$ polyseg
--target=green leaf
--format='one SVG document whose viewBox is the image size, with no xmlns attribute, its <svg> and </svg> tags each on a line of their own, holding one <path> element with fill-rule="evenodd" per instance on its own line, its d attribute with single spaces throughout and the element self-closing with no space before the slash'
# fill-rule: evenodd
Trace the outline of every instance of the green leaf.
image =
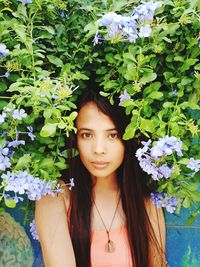
<svg viewBox="0 0 200 267">
<path fill-rule="evenodd" d="M 164 72 L 163 74 L 166 80 L 168 80 L 175 75 L 171 72 Z"/>
<path fill-rule="evenodd" d="M 141 83 L 144 84 L 148 83 L 156 79 L 157 78 L 157 74 L 152 72 L 145 72 L 143 75 L 143 76 L 140 80 Z"/>
<path fill-rule="evenodd" d="M 25 156 L 27 155 L 23 156 L 20 158 L 19 159 L 16 166 L 15 167 L 16 170 L 19 170 L 27 167 L 31 161 L 31 157 L 29 156 Z"/>
<path fill-rule="evenodd" d="M 75 110 L 74 112 L 72 112 L 69 116 L 69 121 L 71 121 L 71 122 L 75 120 L 78 114 Z"/>
<path fill-rule="evenodd" d="M 54 166 L 56 166 L 60 169 L 63 170 L 67 168 L 67 164 L 63 162 L 58 162 L 54 164 L 56 165 Z"/>
<path fill-rule="evenodd" d="M 187 196 L 186 196 L 183 202 L 183 207 L 188 208 L 190 207 L 190 198 Z"/>
<path fill-rule="evenodd" d="M 40 132 L 40 135 L 43 137 L 48 137 L 53 135 L 54 133 L 55 135 L 57 124 L 58 123 L 52 123 L 54 124 L 50 123 L 46 123 L 48 124 L 45 124 L 42 128 Z"/>
<path fill-rule="evenodd" d="M 192 78 L 186 76 L 182 78 L 181 81 L 181 85 L 185 85 L 184 86 L 191 83 L 193 80 Z"/>
<path fill-rule="evenodd" d="M 109 53 L 110 54 L 106 54 L 105 59 L 111 64 L 115 63 L 116 62 L 115 58 L 113 54 Z"/>
<path fill-rule="evenodd" d="M 169 82 L 171 83 L 175 83 L 180 79 L 178 77 L 173 77 L 169 79 Z"/>
<path fill-rule="evenodd" d="M 153 91 L 159 91 L 157 90 L 161 87 L 161 83 L 159 82 L 154 82 L 152 83 L 144 89 L 143 94 L 145 96 L 146 96 Z"/>
<path fill-rule="evenodd" d="M 15 208 L 16 206 L 16 205 L 15 201 L 11 198 L 6 198 L 5 201 L 5 205 L 9 208 Z"/>
<path fill-rule="evenodd" d="M 50 34 L 54 35 L 55 33 L 55 31 L 53 27 L 51 26 L 41 26 L 40 28 L 45 30 L 49 32 Z"/>
<path fill-rule="evenodd" d="M 187 158 L 183 158 L 179 160 L 178 163 L 186 165 L 188 165 L 190 160 Z"/>
<path fill-rule="evenodd" d="M 134 102 L 131 100 L 127 100 L 123 101 L 124 102 L 120 105 L 124 107 L 135 106 Z"/>
<path fill-rule="evenodd" d="M 180 71 L 181 73 L 187 70 L 198 61 L 198 59 L 188 58 L 190 59 L 186 59 L 180 69 Z"/>
<path fill-rule="evenodd" d="M 174 56 L 174 61 L 184 62 L 185 58 L 182 56 L 176 56 L 175 58 Z"/>
<path fill-rule="evenodd" d="M 54 164 L 54 162 L 52 158 L 47 158 L 45 159 L 41 162 L 39 166 L 40 166 L 41 169 L 44 169 L 53 168 Z"/>
<path fill-rule="evenodd" d="M 66 127 L 66 123 L 62 122 L 59 122 L 61 123 L 57 123 L 59 124 L 57 125 L 59 129 L 65 129 Z"/>
<path fill-rule="evenodd" d="M 143 130 L 148 132 L 153 133 L 155 130 L 156 126 L 153 120 L 150 120 L 142 118 L 141 119 L 140 129 L 143 131 Z"/>
<path fill-rule="evenodd" d="M 0 92 L 2 92 L 6 91 L 7 87 L 6 83 L 4 82 L 0 82 Z"/>
<path fill-rule="evenodd" d="M 146 97 L 148 98 L 155 99 L 159 99 L 163 97 L 163 93 L 161 92 L 157 92 L 155 91 L 151 93 Z"/>
<path fill-rule="evenodd" d="M 45 109 L 43 115 L 45 116 L 43 117 L 47 119 L 50 118 L 52 115 L 52 109 Z"/>
<path fill-rule="evenodd" d="M 63 67 L 63 63 L 61 59 L 57 57 L 52 55 L 48 55 L 47 57 L 51 63 L 57 66 L 58 67 Z"/>
<path fill-rule="evenodd" d="M 126 129 L 126 130 L 123 136 L 123 138 L 124 140 L 128 140 L 134 137 L 135 135 L 136 128 L 134 127 L 133 127 Z"/>
<path fill-rule="evenodd" d="M 127 69 L 124 75 L 124 78 L 128 80 L 133 81 L 137 80 L 138 74 L 137 68 L 132 64 L 128 64 L 127 67 Z"/>
<path fill-rule="evenodd" d="M 196 64 L 198 65 L 195 65 L 194 69 L 196 70 L 200 70 L 200 63 Z"/>
<path fill-rule="evenodd" d="M 190 195 L 192 199 L 193 202 L 200 202 L 200 193 L 196 191 L 190 191 Z"/>
<path fill-rule="evenodd" d="M 14 26 L 13 24 L 13 28 L 17 35 L 18 35 L 24 44 L 26 41 L 26 27 L 23 25 L 19 24 L 15 24 Z"/>
</svg>

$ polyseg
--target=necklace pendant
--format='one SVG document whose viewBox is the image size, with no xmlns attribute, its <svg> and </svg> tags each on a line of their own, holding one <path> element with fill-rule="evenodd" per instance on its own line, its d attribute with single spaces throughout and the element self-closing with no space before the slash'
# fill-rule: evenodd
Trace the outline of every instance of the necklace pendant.
<svg viewBox="0 0 200 267">
<path fill-rule="evenodd" d="M 109 240 L 106 244 L 105 247 L 105 251 L 109 253 L 113 253 L 115 250 L 115 246 L 113 242 L 114 241 Z"/>
</svg>

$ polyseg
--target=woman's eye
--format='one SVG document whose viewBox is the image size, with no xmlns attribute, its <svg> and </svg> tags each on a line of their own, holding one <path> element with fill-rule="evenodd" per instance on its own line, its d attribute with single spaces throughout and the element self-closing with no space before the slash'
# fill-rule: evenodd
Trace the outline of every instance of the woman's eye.
<svg viewBox="0 0 200 267">
<path fill-rule="evenodd" d="M 81 135 L 83 139 L 88 139 L 92 138 L 92 134 L 88 133 L 82 133 Z"/>
<path fill-rule="evenodd" d="M 119 138 L 118 137 L 118 133 L 112 133 L 108 135 L 110 136 L 109 137 L 111 140 Z"/>
</svg>

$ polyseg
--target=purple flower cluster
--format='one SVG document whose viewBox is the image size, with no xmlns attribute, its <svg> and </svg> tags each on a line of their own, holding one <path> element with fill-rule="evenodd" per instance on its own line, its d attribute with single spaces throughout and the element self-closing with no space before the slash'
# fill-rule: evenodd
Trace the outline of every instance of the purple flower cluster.
<svg viewBox="0 0 200 267">
<path fill-rule="evenodd" d="M 156 192 L 158 193 L 151 193 L 150 197 L 153 202 L 156 206 L 157 207 L 161 207 L 166 208 L 167 211 L 171 213 L 173 213 L 176 209 L 177 206 L 179 202 L 174 196 L 171 196 L 165 193 L 160 193 Z"/>
<path fill-rule="evenodd" d="M 28 133 L 27 133 L 29 137 L 30 137 L 33 142 L 35 138 L 35 135 L 33 133 L 33 127 L 32 126 L 28 126 L 27 129 L 28 129 Z"/>
<path fill-rule="evenodd" d="M 148 1 L 150 2 L 141 1 L 142 3 L 142 4 L 135 8 L 132 14 L 133 18 L 142 22 L 151 22 L 153 19 L 155 11 L 157 8 L 161 7 L 162 3 L 163 2 L 153 2 L 153 0 Z"/>
<path fill-rule="evenodd" d="M 5 55 L 9 54 L 10 51 L 8 50 L 5 44 L 1 43 L 0 44 L 0 59 L 4 57 Z"/>
<path fill-rule="evenodd" d="M 12 116 L 14 119 L 21 120 L 27 116 L 27 114 L 24 109 L 19 109 L 21 110 L 16 109 L 15 111 L 14 109 Z"/>
<path fill-rule="evenodd" d="M 173 173 L 173 166 L 169 166 L 166 162 L 162 164 L 160 160 L 176 152 L 178 156 L 182 156 L 182 150 L 181 152 L 182 145 L 182 141 L 178 140 L 176 137 L 172 136 L 172 137 L 167 136 L 163 138 L 159 138 L 155 145 L 153 145 L 150 149 L 149 145 L 151 144 L 151 139 L 147 142 L 142 142 L 143 146 L 143 148 L 139 148 L 136 152 L 136 157 L 138 158 L 141 168 L 150 175 L 151 175 L 153 180 L 159 180 L 163 178 L 167 178 L 166 179 L 171 177 Z"/>
<path fill-rule="evenodd" d="M 4 123 L 6 117 L 6 113 L 2 112 L 2 114 L 0 114 L 0 125 Z"/>
<path fill-rule="evenodd" d="M 34 219 L 30 224 L 30 230 L 32 237 L 34 240 L 38 240 L 39 242 L 39 238 L 36 226 L 35 221 Z"/>
<path fill-rule="evenodd" d="M 3 109 L 5 110 L 1 113 L 3 114 L 0 114 L 0 125 L 4 123 L 5 121 L 5 119 L 8 115 L 8 117 L 11 116 L 12 116 L 12 118 L 17 120 L 21 120 L 27 116 L 27 114 L 24 109 L 15 109 L 15 107 L 14 105 L 12 109 L 7 107 Z"/>
<path fill-rule="evenodd" d="M 59 185 L 56 185 L 56 181 L 48 181 L 42 180 L 30 174 L 25 171 L 20 170 L 17 173 L 8 171 L 8 172 L 1 175 L 2 180 L 3 178 L 3 183 L 6 184 L 5 189 L 5 191 L 11 191 L 15 193 L 15 197 L 18 193 L 20 195 L 27 194 L 29 200 L 39 200 L 42 196 L 47 195 L 53 195 L 58 192 L 62 192 L 62 190 Z"/>
<path fill-rule="evenodd" d="M 142 37 L 149 37 L 152 31 L 150 24 L 153 19 L 154 14 L 156 9 L 162 5 L 161 2 L 155 2 L 155 3 L 151 0 L 147 2 L 142 1 L 142 4 L 135 8 L 131 16 L 124 16 L 117 14 L 113 12 L 110 12 L 106 14 L 100 19 L 98 20 L 99 26 L 103 26 L 107 28 L 109 38 L 114 39 L 119 36 L 119 37 L 123 39 L 127 39 L 131 42 L 135 42 L 137 38 Z M 99 36 L 97 31 L 93 41 L 94 45 L 98 43 L 101 38 Z"/>
<path fill-rule="evenodd" d="M 0 144 L 0 171 L 5 171 L 6 169 L 11 167 L 11 164 L 9 156 L 9 149 L 7 147 L 3 148 Z"/>
<path fill-rule="evenodd" d="M 159 138 L 158 142 L 156 144 L 151 150 L 151 157 L 155 158 L 156 159 L 173 154 L 175 152 L 176 152 L 178 156 L 182 156 L 182 141 L 178 140 L 176 137 L 172 136 L 172 137 L 167 136 L 163 138 Z"/>
<path fill-rule="evenodd" d="M 189 164 L 187 166 L 188 168 L 195 171 L 196 172 L 198 172 L 200 169 L 200 160 L 195 160 L 194 158 L 190 158 Z"/>
</svg>

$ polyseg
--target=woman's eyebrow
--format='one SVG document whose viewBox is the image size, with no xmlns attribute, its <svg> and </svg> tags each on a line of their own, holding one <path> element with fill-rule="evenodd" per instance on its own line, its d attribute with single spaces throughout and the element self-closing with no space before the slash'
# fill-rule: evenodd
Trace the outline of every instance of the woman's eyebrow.
<svg viewBox="0 0 200 267">
<path fill-rule="evenodd" d="M 76 130 L 80 131 L 94 131 L 92 129 L 88 128 L 80 128 Z"/>
<path fill-rule="evenodd" d="M 89 128 L 84 128 L 86 127 L 82 128 L 79 128 L 78 131 L 94 131 L 96 130 Z M 113 128 L 109 129 L 104 130 L 108 132 L 113 131 L 117 131 L 117 129 L 116 128 Z"/>
</svg>

